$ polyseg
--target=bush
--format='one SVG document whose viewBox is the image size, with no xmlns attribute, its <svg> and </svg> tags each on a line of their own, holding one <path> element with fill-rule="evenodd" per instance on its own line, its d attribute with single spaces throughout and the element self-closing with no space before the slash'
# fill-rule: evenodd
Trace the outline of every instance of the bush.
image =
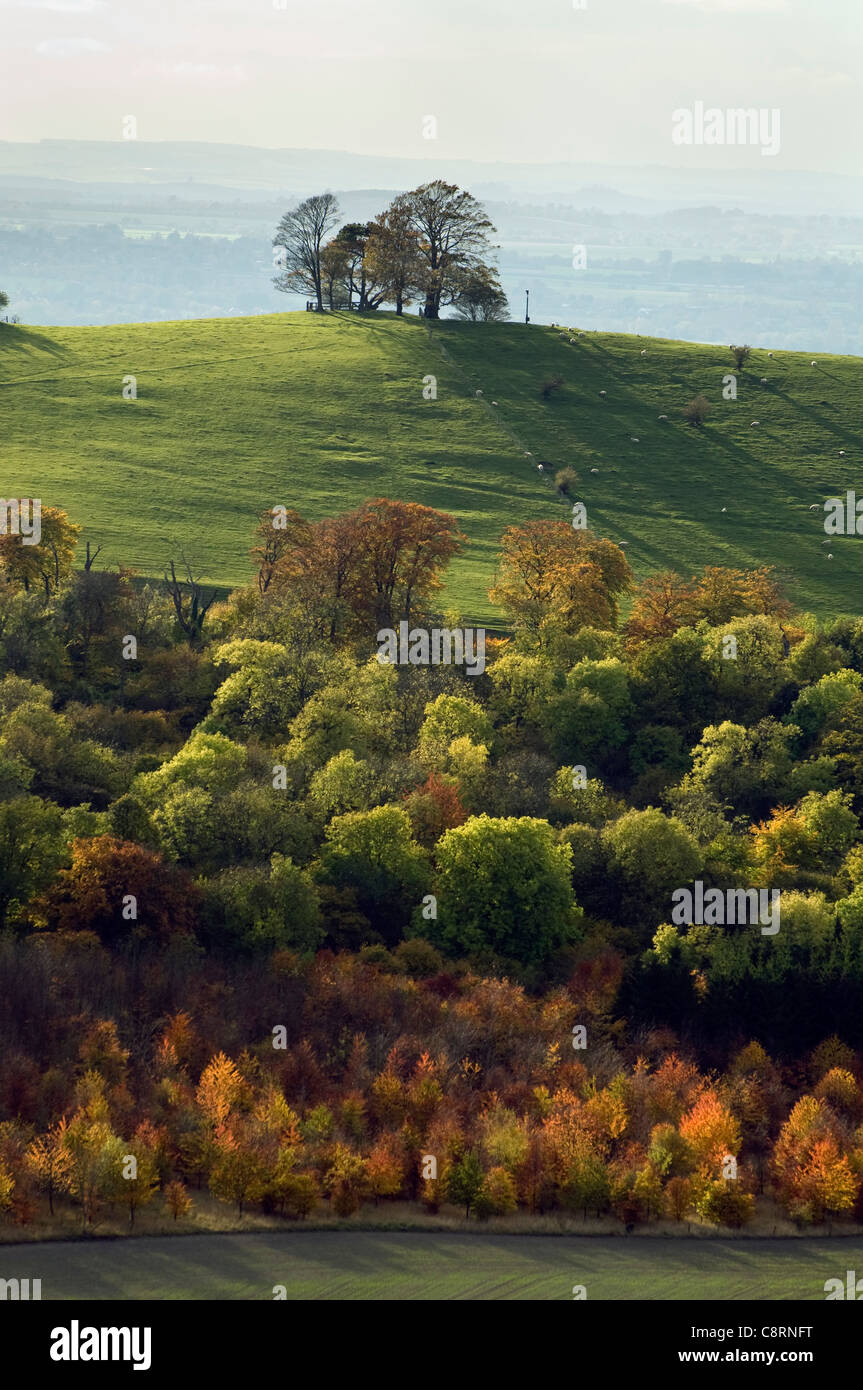
<svg viewBox="0 0 863 1390">
<path fill-rule="evenodd" d="M 579 476 L 575 469 L 570 466 L 566 466 L 558 471 L 555 476 L 555 484 L 559 494 L 565 497 L 571 497 L 574 490 L 580 481 Z"/>
<path fill-rule="evenodd" d="M 563 387 L 564 383 L 563 377 L 557 375 L 544 379 L 540 386 L 540 394 L 543 399 L 548 400 Z"/>
<path fill-rule="evenodd" d="M 704 395 L 699 395 L 688 403 L 684 410 L 684 414 L 687 422 L 695 427 L 701 427 L 710 412 L 710 403 Z"/>
</svg>

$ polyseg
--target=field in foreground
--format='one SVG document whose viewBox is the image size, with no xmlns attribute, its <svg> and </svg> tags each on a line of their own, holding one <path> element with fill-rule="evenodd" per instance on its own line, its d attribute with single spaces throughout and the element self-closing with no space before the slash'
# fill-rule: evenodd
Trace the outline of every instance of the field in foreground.
<svg viewBox="0 0 863 1390">
<path fill-rule="evenodd" d="M 0 326 L 0 411 L 4 424 L 3 493 L 64 506 L 103 550 L 100 564 L 126 563 L 145 575 L 160 575 L 167 560 L 185 550 L 202 577 L 224 586 L 245 582 L 254 515 L 281 502 L 317 520 L 381 494 L 454 512 L 472 544 L 451 568 L 449 596 L 468 618 L 493 625 L 499 617 L 487 598 L 501 531 L 509 524 L 568 515 L 536 463 L 575 466 L 592 528 L 622 542 L 638 575 L 669 566 L 690 573 L 706 564 L 776 565 L 799 605 L 826 614 L 857 611 L 863 571 L 863 545 L 857 536 L 824 538 L 822 500 L 863 484 L 863 397 L 860 359 L 757 350 L 739 379 L 737 401 L 723 401 L 723 376 L 734 369 L 728 348 L 596 332 L 570 339 L 549 326 L 426 323 L 414 316 L 300 313 L 252 318 L 61 329 Z M 686 426 L 681 410 L 698 392 L 708 397 L 713 411 L 703 431 Z M 538 386 L 557 374 L 566 382 L 560 395 L 543 402 Z M 138 399 L 123 400 L 123 380 L 135 376 Z M 437 399 L 423 399 L 423 380 L 436 378 Z"/>
<path fill-rule="evenodd" d="M 201 1236 L 0 1246 L 0 1277 L 42 1278 L 42 1300 L 109 1299 L 136 1300 L 271 1300 L 276 1285 L 285 1285 L 288 1300 L 573 1300 L 573 1285 L 584 1285 L 588 1300 L 630 1300 L 645 1301 L 824 1300 L 824 1281 L 863 1267 L 863 1243 L 858 1240 L 712 1240 L 614 1239 L 311 1232 L 307 1233 Z"/>
</svg>

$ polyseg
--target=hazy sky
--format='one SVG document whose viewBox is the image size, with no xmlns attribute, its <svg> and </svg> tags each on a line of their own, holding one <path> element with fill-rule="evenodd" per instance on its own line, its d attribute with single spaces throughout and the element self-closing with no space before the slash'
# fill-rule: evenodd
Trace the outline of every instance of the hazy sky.
<svg viewBox="0 0 863 1390">
<path fill-rule="evenodd" d="M 518 161 L 574 160 L 712 167 L 764 167 L 863 173 L 859 116 L 863 69 L 863 0 L 587 0 L 584 10 L 565 0 L 284 0 L 220 0 L 0 0 L 0 139 L 29 141 L 44 138 L 121 140 L 124 116 L 134 115 L 141 140 L 199 140 L 278 147 L 342 149 L 366 154 Z M 758 147 L 672 144 L 672 111 L 701 101 L 708 107 L 778 108 L 781 113 L 781 152 L 768 160 Z M 424 117 L 437 119 L 437 140 L 423 138 Z"/>
</svg>

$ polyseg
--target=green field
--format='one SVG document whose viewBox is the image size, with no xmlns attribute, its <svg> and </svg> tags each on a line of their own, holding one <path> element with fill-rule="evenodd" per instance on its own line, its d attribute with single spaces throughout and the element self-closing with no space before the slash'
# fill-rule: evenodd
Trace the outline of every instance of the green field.
<svg viewBox="0 0 863 1390">
<path fill-rule="evenodd" d="M 42 1278 L 42 1300 L 109 1299 L 142 1300 L 168 1299 L 272 1300 L 274 1286 L 285 1285 L 288 1300 L 573 1300 L 573 1286 L 583 1284 L 588 1300 L 824 1300 L 824 1281 L 863 1267 L 863 1245 L 857 1240 L 684 1239 L 445 1235 L 353 1232 L 294 1232 L 167 1237 L 0 1246 L 0 1277 Z"/>
<path fill-rule="evenodd" d="M 0 327 L 0 417 L 3 423 L 2 493 L 64 506 L 103 550 L 102 559 L 157 576 L 168 558 L 185 551 L 203 578 L 219 584 L 239 584 L 249 577 L 247 553 L 256 512 L 281 502 L 317 519 L 382 494 L 454 512 L 472 544 L 451 568 L 449 594 L 467 617 L 493 625 L 496 615 L 486 596 L 501 531 L 509 524 L 567 514 L 535 464 L 574 465 L 592 528 L 626 544 L 637 574 L 669 566 L 689 572 L 706 564 L 777 565 L 799 604 L 825 614 L 860 611 L 863 541 L 855 535 L 824 541 L 822 499 L 863 485 L 863 363 L 860 359 L 780 352 L 755 351 L 739 380 L 737 401 L 722 401 L 722 377 L 733 368 L 728 348 L 627 336 L 588 333 L 572 342 L 550 326 L 433 324 L 408 315 L 296 314 L 93 328 Z M 681 409 L 698 392 L 710 398 L 713 412 L 702 432 L 685 425 Z M 567 383 L 558 398 L 543 402 L 538 383 L 556 373 Z M 123 377 L 137 378 L 138 400 L 122 399 Z M 437 377 L 437 400 L 423 400 L 423 377 Z"/>
</svg>

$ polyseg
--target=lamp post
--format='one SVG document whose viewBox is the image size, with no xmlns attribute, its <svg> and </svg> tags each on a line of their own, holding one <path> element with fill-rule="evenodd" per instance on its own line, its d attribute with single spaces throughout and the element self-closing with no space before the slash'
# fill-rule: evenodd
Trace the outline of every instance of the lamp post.
<svg viewBox="0 0 863 1390">
<path fill-rule="evenodd" d="M 529 314 L 529 290 L 526 290 L 525 295 L 526 295 L 525 312 L 525 322 L 527 325 L 530 321 Z"/>
</svg>

